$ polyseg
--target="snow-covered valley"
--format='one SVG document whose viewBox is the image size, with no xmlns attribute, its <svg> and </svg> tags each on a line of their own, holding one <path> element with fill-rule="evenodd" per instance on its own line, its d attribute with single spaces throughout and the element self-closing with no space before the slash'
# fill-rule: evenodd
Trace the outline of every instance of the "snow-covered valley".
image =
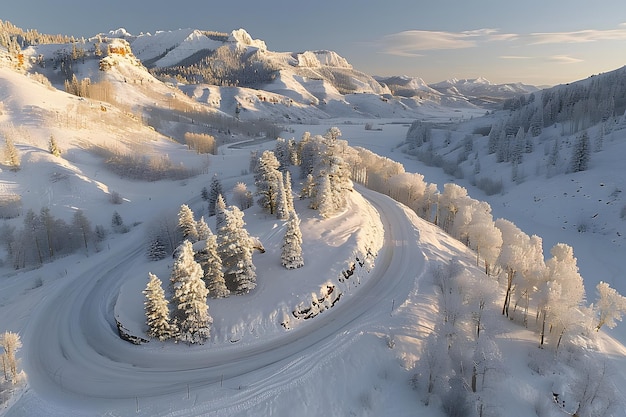
<svg viewBox="0 0 626 417">
<path fill-rule="evenodd" d="M 117 322 L 135 336 L 146 338 L 143 291 L 151 271 L 166 282 L 176 260 L 170 255 L 156 262 L 145 256 L 151 232 L 174 219 L 181 204 L 187 204 L 215 230 L 214 217 L 209 217 L 201 192 L 218 175 L 230 202 L 238 182 L 255 188 L 250 153 L 276 149 L 276 140 L 244 133 L 258 120 L 279 124 L 282 138 L 299 140 L 308 132 L 314 137 L 337 125 L 344 141 L 400 163 L 408 173 L 420 173 L 441 192 L 446 182 L 465 187 L 473 198 L 489 202 L 494 217 L 511 220 L 526 233 L 542 237 L 545 256 L 558 241 L 572 246 L 586 289 L 585 307 L 596 300 L 595 286 L 603 280 L 625 295 L 623 251 L 626 228 L 621 212 L 626 205 L 622 196 L 625 130 L 614 129 L 604 137 L 603 147 L 593 154 L 587 172 L 546 174 L 544 166 L 554 140 L 549 127 L 534 140 L 534 150 L 516 167 L 524 179 L 511 180 L 511 168 L 486 155 L 488 127 L 507 117 L 506 112 L 490 112 L 471 103 L 441 105 L 441 100 L 389 98 L 381 91 L 341 94 L 326 81 L 292 82 L 302 75 L 280 76 L 269 89 L 191 85 L 171 86 L 156 79 L 127 52 L 107 57 L 113 68 L 100 72 L 92 59 L 74 69 L 80 77 L 95 76 L 116 97 L 113 103 L 66 94 L 60 85 L 46 85 L 31 71 L 0 68 L 0 125 L 3 137 L 13 141 L 21 158 L 18 169 L 7 159 L 0 171 L 3 222 L 0 273 L 0 330 L 20 333 L 23 345 L 18 354 L 24 379 L 14 387 L 2 385 L 0 416 L 149 416 L 350 415 L 361 416 L 456 415 L 557 416 L 574 413 L 576 405 L 589 400 L 581 393 L 593 390 L 608 405 L 601 410 L 588 408 L 588 415 L 625 416 L 626 332 L 623 328 L 573 332 L 560 349 L 551 333 L 546 348 L 540 349 L 533 310 L 527 327 L 501 314 L 505 272 L 487 277 L 473 250 L 392 198 L 358 185 L 348 194 L 346 209 L 327 218 L 309 207 L 309 199 L 295 199 L 295 209 L 301 219 L 303 268 L 285 269 L 280 260 L 286 223 L 257 205 L 244 209 L 246 229 L 264 245 L 265 253 L 254 253 L 257 287 L 247 294 L 208 299 L 212 335 L 202 344 L 152 340 L 137 346 L 119 338 Z M 38 214 L 46 206 L 58 220 L 71 224 L 79 211 L 104 232 L 98 241 L 45 261 L 15 257 L 6 241 L 23 227 L 28 209 Z M 434 149 L 459 164 L 465 175 L 447 172 L 403 151 L 410 125 L 417 119 L 432 123 Z M 232 119 L 238 110 L 238 121 L 209 131 L 220 141 L 216 155 L 202 154 L 179 142 L 184 133 L 212 127 L 198 116 Z M 156 180 L 126 177 L 103 162 L 133 157 L 132 164 L 174 175 Z M 457 279 L 465 310 L 459 311 L 458 336 L 445 327 L 453 308 L 439 279 Z M 484 336 L 464 338 L 476 320 L 475 293 L 485 287 Z M 478 173 L 503 182 L 503 191 L 489 195 L 475 186 Z M 153 59 L 172 46 L 145 43 L 143 51 Z M 463 350 L 478 352 L 470 362 L 446 364 Z M 473 149 L 463 162 L 458 157 L 467 136 L 473 137 Z M 237 40 L 262 51 L 266 46 L 239 33 Z M 442 376 L 437 389 L 425 388 L 428 373 Z M 561 141 L 564 162 L 568 157 L 575 134 Z M 172 49 L 168 59 L 182 59 L 194 49 Z M 114 212 L 120 214 L 126 228 L 114 230 L 110 220 Z M 344 67 L 349 65 L 330 53 L 316 57 Z M 293 165 L 294 191 L 298 193 L 304 182 Z M 49 150 L 51 136 L 61 149 L 60 158 Z M 306 319 L 295 313 L 309 308 L 320 312 Z M 298 96 L 327 103 L 291 103 Z M 201 37 L 193 32 L 187 41 L 173 40 L 182 46 Z M 42 45 L 35 53 L 59 47 Z M 40 241 L 24 239 L 31 248 Z M 300 60 L 313 63 L 310 53 Z"/>
</svg>

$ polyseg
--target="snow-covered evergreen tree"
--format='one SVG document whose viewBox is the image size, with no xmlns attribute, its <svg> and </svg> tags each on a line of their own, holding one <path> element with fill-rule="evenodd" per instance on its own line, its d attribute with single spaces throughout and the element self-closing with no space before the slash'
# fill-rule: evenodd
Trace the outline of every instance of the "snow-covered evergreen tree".
<svg viewBox="0 0 626 417">
<path fill-rule="evenodd" d="M 224 199 L 222 195 L 219 195 L 216 202 L 216 207 L 215 205 L 216 212 L 215 216 L 216 226 L 215 230 L 218 231 L 223 225 L 225 220 L 226 204 Z"/>
<path fill-rule="evenodd" d="M 224 269 L 224 275 L 228 289 L 232 292 L 240 294 L 248 293 L 256 287 L 256 269 L 252 260 L 252 253 L 253 249 L 250 237 L 245 227 L 245 223 L 243 219 L 244 213 L 235 206 L 232 206 L 225 210 L 225 219 L 223 225 L 218 229 L 217 236 L 218 253 L 222 261 Z"/>
<path fill-rule="evenodd" d="M 144 308 L 148 329 L 147 333 L 149 337 L 157 338 L 162 341 L 166 340 L 174 336 L 176 332 L 174 327 L 171 323 L 168 302 L 165 296 L 161 281 L 155 274 L 149 273 L 149 280 L 143 292 L 145 296 Z"/>
<path fill-rule="evenodd" d="M 322 217 L 327 218 L 331 216 L 335 213 L 335 208 L 333 202 L 333 196 L 330 179 L 328 175 L 323 175 L 319 177 L 319 182 L 316 188 L 315 196 L 312 200 L 310 207 L 314 209 L 317 209 Z"/>
<path fill-rule="evenodd" d="M 207 299 L 208 291 L 203 280 L 203 272 L 201 267 L 194 259 L 192 244 L 189 240 L 185 240 L 181 246 L 180 252 L 174 264 L 170 280 L 173 288 L 174 294 L 172 301 L 175 307 L 175 318 L 178 328 L 177 339 L 189 343 L 203 343 L 210 335 L 210 326 L 213 320 L 208 311 Z"/>
<path fill-rule="evenodd" d="M 167 253 L 165 243 L 163 240 L 163 236 L 158 232 L 152 234 L 150 238 L 148 248 L 147 255 L 149 260 L 156 261 L 161 260 L 167 258 Z"/>
<path fill-rule="evenodd" d="M 276 215 L 277 219 L 284 220 L 288 219 L 289 215 L 289 206 L 282 173 L 279 172 L 279 176 L 278 185 Z"/>
<path fill-rule="evenodd" d="M 111 225 L 113 232 L 118 233 L 126 233 L 130 230 L 128 226 L 125 225 L 121 216 L 117 211 L 114 211 L 111 221 Z"/>
<path fill-rule="evenodd" d="M 256 193 L 259 197 L 258 204 L 263 208 L 269 210 L 270 214 L 274 214 L 277 206 L 279 184 L 282 180 L 279 169 L 280 164 L 273 152 L 265 150 L 259 159 L 258 171 L 255 175 L 255 184 L 257 189 Z"/>
<path fill-rule="evenodd" d="M 217 251 L 217 237 L 209 231 L 209 234 L 206 239 L 206 247 L 198 253 L 196 257 L 204 272 L 204 280 L 210 295 L 215 298 L 221 298 L 230 296 L 230 292 L 226 286 L 225 280 L 224 278 L 222 261 Z"/>
<path fill-rule="evenodd" d="M 196 227 L 199 241 L 204 240 L 205 240 L 210 236 L 211 232 L 209 227 L 204 218 L 204 216 L 201 216 L 200 220 L 196 223 Z"/>
<path fill-rule="evenodd" d="M 275 146 L 274 153 L 276 157 L 279 162 L 279 170 L 282 172 L 286 171 L 291 164 L 291 156 L 289 144 L 285 139 L 281 138 L 277 138 Z"/>
<path fill-rule="evenodd" d="M 198 233 L 196 227 L 196 222 L 194 218 L 194 214 L 192 210 L 186 204 L 182 204 L 180 208 L 178 215 L 178 226 L 181 232 L 183 239 L 188 240 L 195 243 L 198 239 Z"/>
<path fill-rule="evenodd" d="M 298 144 L 298 158 L 300 162 L 300 178 L 305 179 L 308 175 L 313 173 L 313 170 L 319 159 L 320 151 L 320 141 L 316 140 L 313 140 L 309 132 L 305 132 L 302 136 L 301 140 Z"/>
<path fill-rule="evenodd" d="M 286 200 L 287 204 L 287 208 L 289 212 L 294 211 L 294 206 L 293 191 L 292 186 L 291 175 L 289 171 L 286 171 L 283 176 L 283 178 Z"/>
<path fill-rule="evenodd" d="M 572 172 L 578 172 L 587 170 L 590 158 L 591 152 L 591 147 L 589 138 L 588 134 L 585 130 L 578 138 L 573 148 L 571 161 L 570 166 Z"/>
<path fill-rule="evenodd" d="M 208 215 L 213 217 L 216 213 L 216 204 L 217 200 L 220 195 L 224 198 L 224 202 L 226 203 L 223 190 L 222 185 L 216 173 L 212 178 L 208 195 Z"/>
<path fill-rule="evenodd" d="M 305 264 L 302 255 L 302 236 L 300 228 L 300 220 L 295 211 L 291 211 L 290 214 L 285 233 L 282 246 L 281 260 L 284 267 L 288 269 L 293 269 L 301 267 Z"/>
</svg>

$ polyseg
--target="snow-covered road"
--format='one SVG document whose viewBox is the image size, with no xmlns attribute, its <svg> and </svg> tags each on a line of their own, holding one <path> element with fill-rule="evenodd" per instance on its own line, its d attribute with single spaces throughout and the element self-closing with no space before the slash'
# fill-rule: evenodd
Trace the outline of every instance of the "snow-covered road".
<svg viewBox="0 0 626 417">
<path fill-rule="evenodd" d="M 322 363 L 337 359 L 359 330 L 376 323 L 381 314 L 388 316 L 393 306 L 400 306 L 419 283 L 419 276 L 427 271 L 427 257 L 421 244 L 415 216 L 387 197 L 364 189 L 358 189 L 380 213 L 385 230 L 385 243 L 376 261 L 376 267 L 366 281 L 329 311 L 278 337 L 259 339 L 258 343 L 217 347 L 207 345 L 164 349 L 137 347 L 119 339 L 114 320 L 114 305 L 126 272 L 142 254 L 142 248 L 137 241 L 129 240 L 100 262 L 90 265 L 50 293 L 33 313 L 25 339 L 25 367 L 37 401 L 32 401 L 33 393 L 25 396 L 7 415 L 68 415 L 68 409 L 53 411 L 59 404 L 67 404 L 77 415 L 110 413 L 116 409 L 125 409 L 141 399 L 188 393 L 190 389 L 206 389 L 242 385 L 237 381 L 247 380 L 245 389 L 233 390 L 228 397 L 220 390 L 220 398 L 206 403 L 205 412 L 235 408 L 248 408 L 306 377 L 307 371 Z M 439 233 L 433 227 L 428 233 Z M 175 415 L 187 415 L 179 410 Z"/>
</svg>

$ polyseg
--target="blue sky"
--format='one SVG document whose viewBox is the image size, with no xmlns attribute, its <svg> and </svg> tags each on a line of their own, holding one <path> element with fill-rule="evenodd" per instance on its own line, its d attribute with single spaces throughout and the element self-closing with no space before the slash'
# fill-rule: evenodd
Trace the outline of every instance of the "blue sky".
<svg viewBox="0 0 626 417">
<path fill-rule="evenodd" d="M 309 1 L 265 0 L 212 1 L 208 0 L 125 0 L 30 0 L 26 2 L 14 2 L 0 13 L 0 18 L 25 29 L 87 37 L 121 27 L 134 34 L 182 28 L 193 28 L 228 32 L 243 27 L 255 38 L 264 40 L 271 51 L 299 51 L 317 49 L 331 49 L 343 56 L 358 69 L 374 75 L 403 75 L 418 76 L 430 83 L 452 78 L 474 78 L 482 76 L 496 83 L 520 81 L 537 85 L 548 85 L 573 81 L 626 65 L 626 0 L 583 1 L 579 0 L 527 0 L 514 2 L 507 0 L 392 0 L 377 3 L 360 0 Z"/>
</svg>

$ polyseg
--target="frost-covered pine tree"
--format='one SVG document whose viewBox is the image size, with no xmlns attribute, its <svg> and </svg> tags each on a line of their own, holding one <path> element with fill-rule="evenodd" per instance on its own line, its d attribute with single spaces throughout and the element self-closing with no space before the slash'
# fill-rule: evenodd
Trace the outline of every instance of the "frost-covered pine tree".
<svg viewBox="0 0 626 417">
<path fill-rule="evenodd" d="M 331 216 L 335 211 L 333 200 L 332 201 L 333 195 L 331 187 L 330 179 L 328 175 L 323 175 L 319 177 L 319 181 L 315 195 L 311 203 L 311 208 L 317 209 L 322 217 L 326 218 Z"/>
<path fill-rule="evenodd" d="M 291 164 L 291 158 L 289 142 L 282 138 L 277 138 L 275 146 L 274 153 L 276 157 L 279 162 L 279 170 L 282 172 L 286 171 Z"/>
<path fill-rule="evenodd" d="M 167 300 L 164 293 L 161 280 L 154 273 L 149 273 L 149 280 L 143 292 L 145 296 L 144 308 L 148 329 L 147 333 L 149 337 L 157 338 L 162 341 L 169 339 L 175 335 L 175 329 L 170 320 L 170 314 Z"/>
<path fill-rule="evenodd" d="M 294 211 L 294 203 L 292 186 L 291 175 L 289 171 L 285 171 L 284 175 L 283 175 L 285 194 L 286 196 L 287 208 L 289 212 Z"/>
<path fill-rule="evenodd" d="M 167 255 L 166 249 L 163 236 L 159 232 L 155 232 L 150 238 L 147 254 L 148 258 L 153 261 L 164 260 Z"/>
<path fill-rule="evenodd" d="M 178 215 L 178 226 L 181 232 L 183 239 L 188 240 L 195 243 L 198 239 L 198 232 L 196 228 L 196 222 L 194 218 L 194 214 L 192 210 L 186 204 L 182 204 L 180 208 Z"/>
<path fill-rule="evenodd" d="M 209 199 L 209 192 L 206 186 L 202 188 L 201 193 L 201 197 L 204 201 L 208 201 Z"/>
<path fill-rule="evenodd" d="M 578 172 L 587 170 L 589 164 L 591 149 L 588 133 L 585 130 L 578 138 L 573 148 L 572 154 L 571 165 L 571 172 Z"/>
<path fill-rule="evenodd" d="M 210 326 L 213 320 L 208 311 L 207 299 L 208 291 L 203 280 L 203 272 L 201 267 L 194 259 L 192 244 L 189 240 L 184 240 L 178 258 L 174 264 L 170 280 L 173 288 L 174 294 L 172 301 L 175 307 L 175 319 L 178 326 L 178 339 L 188 343 L 203 343 L 210 335 Z"/>
<path fill-rule="evenodd" d="M 289 215 L 289 207 L 282 173 L 279 172 L 278 189 L 277 196 L 278 196 L 277 200 L 276 215 L 277 219 L 284 220 L 288 219 Z"/>
<path fill-rule="evenodd" d="M 204 280 L 210 295 L 215 298 L 221 298 L 230 296 L 230 292 L 226 286 L 223 271 L 223 266 L 222 261 L 217 251 L 217 237 L 209 231 L 209 234 L 206 239 L 206 247 L 196 255 L 200 264 L 204 272 Z"/>
<path fill-rule="evenodd" d="M 270 214 L 274 214 L 277 206 L 279 183 L 282 179 L 279 169 L 280 164 L 276 157 L 272 151 L 266 150 L 261 155 L 259 159 L 258 171 L 255 175 L 255 184 L 257 189 L 256 193 L 259 197 L 258 204 L 263 208 L 269 210 Z"/>
<path fill-rule="evenodd" d="M 302 255 L 302 236 L 300 228 L 300 220 L 295 211 L 291 211 L 290 214 L 285 233 L 282 248 L 281 260 L 283 266 L 288 269 L 293 269 L 301 267 L 305 264 Z"/>
<path fill-rule="evenodd" d="M 212 216 L 216 214 L 216 204 L 217 200 L 220 195 L 224 198 L 224 194 L 223 190 L 222 185 L 217 175 L 212 176 L 208 197 L 208 215 Z"/>
<path fill-rule="evenodd" d="M 206 240 L 211 233 L 210 229 L 207 224 L 204 218 L 204 216 L 201 216 L 200 220 L 197 222 L 196 227 L 199 241 L 204 240 Z"/>
<path fill-rule="evenodd" d="M 244 213 L 235 206 L 231 206 L 229 209 L 225 210 L 225 219 L 223 225 L 217 232 L 217 237 L 218 253 L 222 261 L 226 283 L 229 290 L 236 293 L 241 294 L 247 293 L 256 287 L 256 269 L 252 260 L 252 254 L 253 250 L 250 236 L 245 228 Z"/>
<path fill-rule="evenodd" d="M 216 207 L 216 215 L 215 213 L 216 220 L 216 226 L 215 230 L 219 230 L 223 225 L 225 220 L 226 204 L 224 199 L 222 195 L 219 195 L 217 199 L 215 209 Z"/>
</svg>

